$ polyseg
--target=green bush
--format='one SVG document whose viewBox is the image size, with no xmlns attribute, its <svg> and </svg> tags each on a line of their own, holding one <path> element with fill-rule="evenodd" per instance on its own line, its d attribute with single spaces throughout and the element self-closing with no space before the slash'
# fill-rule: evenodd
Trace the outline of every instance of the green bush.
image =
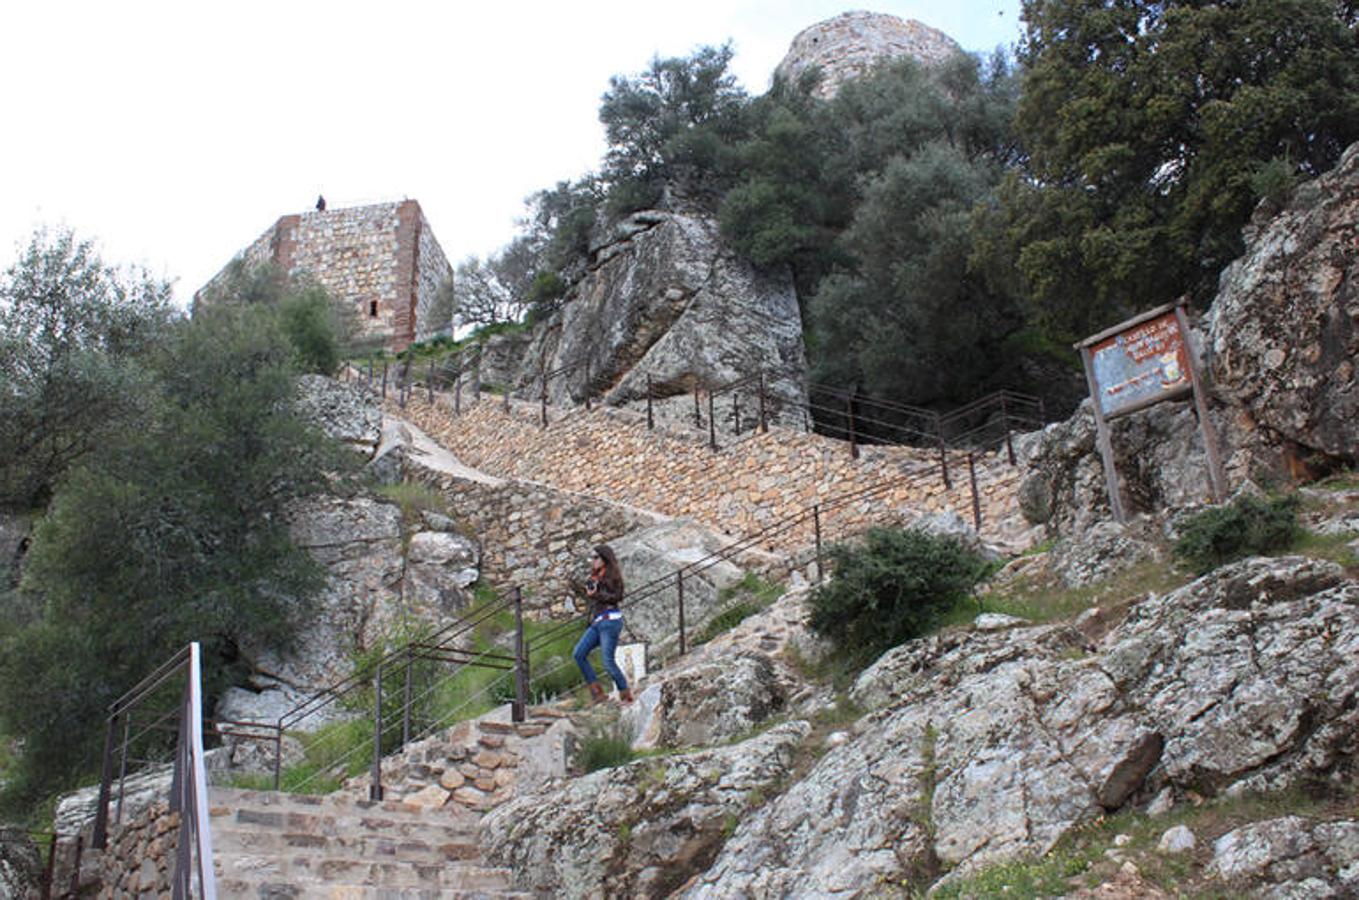
<svg viewBox="0 0 1359 900">
<path fill-rule="evenodd" d="M 621 725 L 615 722 L 607 725 L 594 725 L 584 734 L 576 759 L 577 764 L 587 773 L 600 769 L 618 766 L 632 761 L 636 755 L 632 749 L 630 739 Z"/>
<path fill-rule="evenodd" d="M 1245 556 L 1286 548 L 1294 541 L 1299 529 L 1297 520 L 1298 502 L 1296 496 L 1268 499 L 1243 495 L 1228 505 L 1208 509 L 1191 517 L 1181 526 L 1179 538 L 1174 548 L 1175 555 L 1190 565 L 1199 575 L 1228 562 Z"/>
<path fill-rule="evenodd" d="M 877 528 L 869 530 L 861 543 L 836 544 L 829 551 L 834 577 L 812 593 L 810 627 L 834 643 L 840 653 L 858 663 L 866 663 L 887 649 L 924 633 L 945 611 L 967 596 L 986 569 L 985 562 L 954 539 L 913 530 Z"/>
</svg>

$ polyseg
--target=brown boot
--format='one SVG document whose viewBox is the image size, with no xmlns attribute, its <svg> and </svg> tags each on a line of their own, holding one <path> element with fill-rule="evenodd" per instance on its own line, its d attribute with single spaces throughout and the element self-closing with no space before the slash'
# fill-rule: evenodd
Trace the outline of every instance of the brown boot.
<svg viewBox="0 0 1359 900">
<path fill-rule="evenodd" d="M 596 704 L 606 701 L 607 697 L 605 690 L 598 682 L 590 682 L 588 686 L 591 696 L 591 703 Z"/>
<path fill-rule="evenodd" d="M 617 693 L 621 702 L 626 704 L 634 702 L 634 698 L 630 688 L 623 688 Z"/>
</svg>

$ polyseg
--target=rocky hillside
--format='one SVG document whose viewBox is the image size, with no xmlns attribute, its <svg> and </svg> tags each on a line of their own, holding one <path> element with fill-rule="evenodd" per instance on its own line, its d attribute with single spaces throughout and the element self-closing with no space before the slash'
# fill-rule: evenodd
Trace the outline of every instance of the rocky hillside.
<svg viewBox="0 0 1359 900">
<path fill-rule="evenodd" d="M 892 15 L 852 10 L 806 28 L 795 37 L 788 52 L 775 70 L 775 76 L 796 83 L 801 76 L 811 70 L 819 70 L 821 78 L 814 93 L 824 99 L 833 97 L 844 82 L 867 73 L 875 64 L 907 57 L 928 66 L 938 64 L 962 49 L 950 36 L 915 20 L 904 20 Z"/>
</svg>

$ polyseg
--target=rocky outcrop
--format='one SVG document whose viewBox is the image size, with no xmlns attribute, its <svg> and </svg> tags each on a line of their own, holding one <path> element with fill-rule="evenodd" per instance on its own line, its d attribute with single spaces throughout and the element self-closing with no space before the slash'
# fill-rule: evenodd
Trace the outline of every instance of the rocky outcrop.
<svg viewBox="0 0 1359 900">
<path fill-rule="evenodd" d="M 0 825 L 0 897 L 13 898 L 24 898 L 37 895 L 42 873 L 42 859 L 37 847 L 22 830 L 8 831 Z"/>
<path fill-rule="evenodd" d="M 317 426 L 327 435 L 351 447 L 367 458 L 374 455 L 382 435 L 382 415 L 371 394 L 356 383 L 345 383 L 320 375 L 302 375 L 297 380 L 295 407 L 303 418 Z"/>
<path fill-rule="evenodd" d="M 783 724 L 739 744 L 706 751 L 641 760 L 622 766 L 603 770 L 563 783 L 553 791 L 516 798 L 487 816 L 482 825 L 483 844 L 491 862 L 513 867 L 519 887 L 549 897 L 664 897 L 706 866 L 717 852 L 734 823 L 769 796 L 788 777 L 810 725 L 800 721 Z"/>
<path fill-rule="evenodd" d="M 1225 834 L 1214 843 L 1209 873 L 1227 882 L 1235 889 L 1258 896 L 1285 898 L 1338 898 L 1359 896 L 1359 819 L 1317 823 L 1296 815 L 1250 824 Z"/>
<path fill-rule="evenodd" d="M 1158 512 L 1202 504 L 1211 499 L 1207 460 L 1192 403 L 1168 402 L 1110 421 L 1111 439 L 1125 507 L 1130 514 Z M 1043 430 L 1014 438 L 1016 452 L 1027 472 L 1019 492 L 1021 509 L 1027 521 L 1045 526 L 1050 534 L 1078 534 L 1111 517 L 1102 461 L 1096 446 L 1096 434 L 1091 404 L 1087 398 L 1069 419 L 1049 425 Z M 1229 409 L 1215 407 L 1210 410 L 1229 484 L 1236 485 L 1248 479 L 1271 480 L 1279 474 L 1277 452 L 1264 445 L 1264 436 L 1245 428 Z"/>
<path fill-rule="evenodd" d="M 833 97 L 844 83 L 867 73 L 877 64 L 907 57 L 927 66 L 937 65 L 962 50 L 960 46 L 946 34 L 915 20 L 904 20 L 892 15 L 852 10 L 806 28 L 795 37 L 788 52 L 775 70 L 775 76 L 795 84 L 805 72 L 815 68 L 822 72 L 815 93 L 825 100 Z"/>
<path fill-rule="evenodd" d="M 646 748 L 690 748 L 718 744 L 747 733 L 786 707 L 789 691 L 770 657 L 761 653 L 743 653 L 720 660 L 702 661 L 673 673 L 668 671 L 638 695 L 636 707 L 635 746 Z"/>
<path fill-rule="evenodd" d="M 1296 558 L 1245 560 L 1141 604 L 1091 652 L 1070 628 L 1051 626 L 947 634 L 897 647 L 864 673 L 854 688 L 855 700 L 879 710 L 856 724 L 854 738 L 826 753 L 807 776 L 777 799 L 743 819 L 717 860 L 685 896 L 714 897 L 853 894 L 884 884 L 928 885 L 946 867 L 955 878 L 988 863 L 1044 853 L 1070 829 L 1162 791 L 1207 793 L 1278 790 L 1305 781 L 1342 778 L 1359 726 L 1359 586 L 1333 564 Z"/>
<path fill-rule="evenodd" d="M 583 402 L 587 393 L 615 406 L 644 408 L 649 378 L 659 417 L 688 422 L 693 420 L 693 387 L 716 388 L 764 369 L 769 418 L 801 422 L 805 403 L 806 364 L 800 313 L 790 273 L 786 271 L 758 272 L 723 246 L 715 218 L 696 212 L 637 212 L 602 235 L 591 250 L 593 265 L 573 288 L 561 310 L 537 327 L 523 354 L 514 382 L 524 396 L 539 397 L 542 371 L 562 373 L 547 382 L 549 402 Z M 741 391 L 748 424 L 758 406 L 758 385 L 752 382 Z M 729 430 L 733 425 L 719 420 L 718 426 Z"/>
<path fill-rule="evenodd" d="M 1332 171 L 1297 188 L 1285 208 L 1270 220 L 1262 207 L 1247 234 L 1246 253 L 1225 270 L 1209 316 L 1210 364 L 1216 393 L 1243 407 L 1254 421 L 1305 448 L 1353 462 L 1359 458 L 1359 380 L 1354 369 L 1359 361 L 1359 146 L 1351 146 Z"/>
</svg>

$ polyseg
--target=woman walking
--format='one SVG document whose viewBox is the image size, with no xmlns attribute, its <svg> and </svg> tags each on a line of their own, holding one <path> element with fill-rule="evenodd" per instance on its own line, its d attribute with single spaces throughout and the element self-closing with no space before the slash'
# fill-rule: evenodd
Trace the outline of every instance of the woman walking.
<svg viewBox="0 0 1359 900">
<path fill-rule="evenodd" d="M 596 647 L 600 647 L 604 668 L 617 686 L 620 700 L 626 703 L 632 702 L 633 698 L 626 680 L 615 659 L 615 652 L 623 623 L 622 613 L 619 607 L 624 594 L 624 583 L 616 556 L 608 545 L 600 545 L 594 548 L 590 576 L 584 584 L 588 602 L 588 626 L 574 650 L 574 658 L 588 685 L 593 702 L 598 703 L 606 699 L 606 693 L 588 659 L 588 654 Z"/>
</svg>

